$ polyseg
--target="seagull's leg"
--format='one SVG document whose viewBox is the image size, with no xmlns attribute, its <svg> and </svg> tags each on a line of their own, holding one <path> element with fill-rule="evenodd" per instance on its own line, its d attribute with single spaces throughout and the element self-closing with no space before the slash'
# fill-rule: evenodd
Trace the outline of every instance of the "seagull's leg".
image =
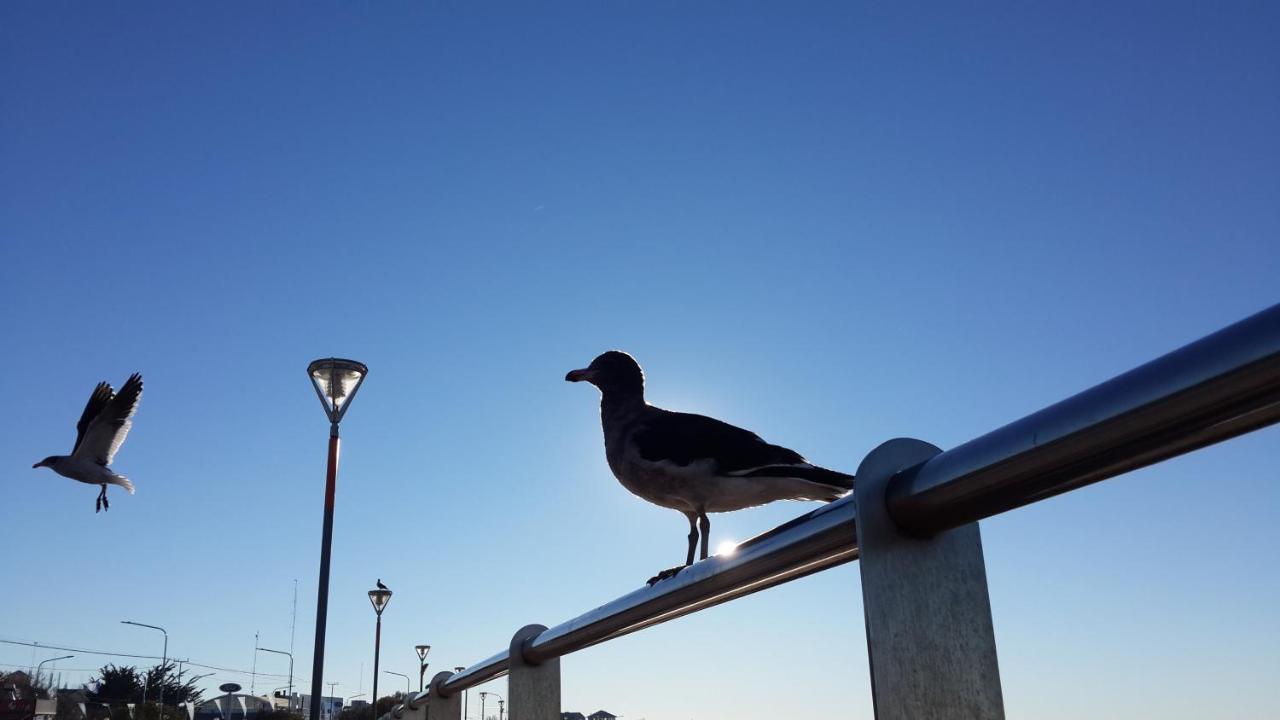
<svg viewBox="0 0 1280 720">
<path fill-rule="evenodd" d="M 647 584 L 651 586 L 657 582 L 674 576 L 686 567 L 693 564 L 695 551 L 697 546 L 698 538 L 697 522 L 698 516 L 696 513 L 685 513 L 690 523 L 690 532 L 688 536 L 688 546 L 687 557 L 685 565 L 675 567 L 660 571 L 659 573 L 648 580 Z"/>
<path fill-rule="evenodd" d="M 95 508 L 95 513 L 101 512 L 105 491 L 105 484 L 102 484 L 100 492 L 96 499 Z"/>
<path fill-rule="evenodd" d="M 688 537 L 688 548 L 685 566 L 692 565 L 694 561 L 694 556 L 698 541 L 698 530 L 696 525 L 697 519 L 697 515 L 691 513 L 687 515 L 690 523 L 690 531 Z"/>
<path fill-rule="evenodd" d="M 107 485 L 102 483 L 101 488 L 101 493 L 100 491 L 102 505 L 104 510 L 109 510 L 109 502 L 107 496 Z"/>
<path fill-rule="evenodd" d="M 703 552 L 701 552 L 701 560 L 707 560 L 707 547 L 712 541 L 712 522 L 707 517 L 707 511 L 704 510 L 698 513 L 698 527 L 703 533 Z"/>
</svg>

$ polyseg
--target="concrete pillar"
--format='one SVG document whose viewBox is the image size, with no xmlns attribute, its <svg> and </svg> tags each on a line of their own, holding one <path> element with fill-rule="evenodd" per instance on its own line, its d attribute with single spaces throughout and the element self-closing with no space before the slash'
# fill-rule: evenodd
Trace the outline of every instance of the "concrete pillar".
<svg viewBox="0 0 1280 720">
<path fill-rule="evenodd" d="M 875 715 L 877 720 L 1003 720 L 1004 712 L 992 621 L 979 528 L 976 522 L 925 539 L 904 535 L 888 516 L 885 504 L 886 485 L 894 475 L 941 452 L 937 447 L 915 439 L 895 439 L 881 445 L 866 457 L 857 471 L 855 488 L 860 569 Z"/>
<path fill-rule="evenodd" d="M 445 697 L 439 688 L 454 674 L 446 671 L 442 671 L 433 676 L 425 704 L 426 715 L 424 720 L 462 720 L 462 694 L 458 693 Z"/>
<path fill-rule="evenodd" d="M 530 641 L 548 628 L 541 625 L 527 625 L 514 635 L 510 644 L 508 688 L 509 701 L 508 716 L 509 720 L 560 720 L 561 705 L 560 661 L 558 657 L 533 665 L 525 660 L 524 649 Z"/>
</svg>

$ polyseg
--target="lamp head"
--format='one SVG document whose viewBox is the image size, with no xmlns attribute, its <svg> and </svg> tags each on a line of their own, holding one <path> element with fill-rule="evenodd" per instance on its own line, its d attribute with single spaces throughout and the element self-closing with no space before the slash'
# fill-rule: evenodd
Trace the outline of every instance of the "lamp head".
<svg viewBox="0 0 1280 720">
<path fill-rule="evenodd" d="M 432 646 L 428 645 L 421 644 L 415 646 L 415 649 L 420 660 L 420 661 L 424 661 Z"/>
<path fill-rule="evenodd" d="M 328 417 L 333 425 L 339 423 L 367 374 L 367 366 L 360 362 L 336 358 L 328 358 L 314 361 L 309 365 L 307 371 Z"/>
<path fill-rule="evenodd" d="M 380 616 L 391 599 L 392 593 L 389 589 L 378 588 L 368 592 L 368 595 L 377 615 Z"/>
</svg>

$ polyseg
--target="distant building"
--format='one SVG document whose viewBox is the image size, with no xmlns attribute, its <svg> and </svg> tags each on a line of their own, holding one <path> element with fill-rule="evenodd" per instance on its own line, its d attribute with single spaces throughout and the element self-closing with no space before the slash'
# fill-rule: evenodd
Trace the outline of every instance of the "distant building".
<svg viewBox="0 0 1280 720">
<path fill-rule="evenodd" d="M 581 713 L 577 712 L 561 712 L 561 720 L 586 720 L 585 716 Z"/>
<path fill-rule="evenodd" d="M 617 716 L 610 713 L 604 710 L 599 710 L 587 717 L 587 720 L 616 720 Z"/>
<path fill-rule="evenodd" d="M 321 696 L 320 716 L 321 720 L 333 720 L 344 709 L 344 700 L 338 697 L 326 696 Z M 305 717 L 309 717 L 311 700 L 311 694 L 295 694 L 290 705 L 290 709 L 301 714 Z"/>
<path fill-rule="evenodd" d="M 272 711 L 272 704 L 269 699 L 249 694 L 224 694 L 205 701 L 196 706 L 194 710 L 194 720 L 251 720 L 260 713 Z"/>
</svg>

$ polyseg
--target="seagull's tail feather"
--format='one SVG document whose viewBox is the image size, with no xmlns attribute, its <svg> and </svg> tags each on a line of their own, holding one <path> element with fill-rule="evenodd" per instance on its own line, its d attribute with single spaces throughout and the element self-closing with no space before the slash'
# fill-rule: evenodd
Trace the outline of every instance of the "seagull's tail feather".
<svg viewBox="0 0 1280 720">
<path fill-rule="evenodd" d="M 744 472 L 732 474 L 742 477 L 781 477 L 802 479 L 841 490 L 851 490 L 854 482 L 854 476 L 834 471 L 807 463 L 787 463 L 770 465 L 754 468 Z"/>
<path fill-rule="evenodd" d="M 107 481 L 111 484 L 118 485 L 124 488 L 131 495 L 135 493 L 135 489 L 133 484 L 129 478 L 121 475 L 115 474 Z"/>
</svg>

